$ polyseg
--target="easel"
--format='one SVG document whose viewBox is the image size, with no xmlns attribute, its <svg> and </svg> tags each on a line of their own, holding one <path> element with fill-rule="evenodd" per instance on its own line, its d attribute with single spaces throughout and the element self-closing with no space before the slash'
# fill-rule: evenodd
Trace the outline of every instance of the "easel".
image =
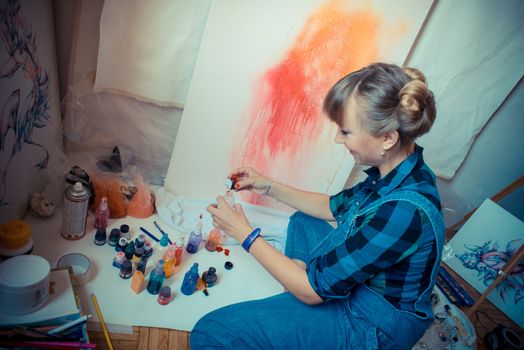
<svg viewBox="0 0 524 350">
<path fill-rule="evenodd" d="M 498 273 L 497 277 L 491 285 L 480 295 L 472 306 L 464 311 L 470 320 L 472 319 L 481 305 L 489 295 L 504 279 L 508 277 L 514 267 L 520 263 L 524 258 L 524 244 L 522 244 L 519 249 Z M 522 176 L 496 194 L 489 198 L 495 202 L 498 202 L 524 184 L 524 176 Z M 446 230 L 446 238 L 449 240 L 459 229 L 472 215 L 476 209 L 474 209 L 464 216 L 464 218 Z"/>
</svg>

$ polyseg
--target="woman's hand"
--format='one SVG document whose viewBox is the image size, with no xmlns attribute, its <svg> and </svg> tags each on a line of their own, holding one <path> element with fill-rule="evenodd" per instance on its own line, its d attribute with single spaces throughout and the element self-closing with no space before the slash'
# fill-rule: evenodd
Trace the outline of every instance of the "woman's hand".
<svg viewBox="0 0 524 350">
<path fill-rule="evenodd" d="M 210 204 L 206 209 L 212 216 L 214 227 L 224 232 L 235 239 L 241 244 L 247 236 L 251 233 L 253 229 L 249 223 L 241 205 L 235 203 L 234 207 L 230 207 L 222 196 L 217 196 L 217 204 Z"/>
<path fill-rule="evenodd" d="M 248 190 L 255 193 L 262 194 L 266 194 L 270 188 L 272 181 L 255 170 L 250 167 L 243 167 L 235 169 L 235 170 L 227 177 L 235 181 L 235 190 Z"/>
</svg>

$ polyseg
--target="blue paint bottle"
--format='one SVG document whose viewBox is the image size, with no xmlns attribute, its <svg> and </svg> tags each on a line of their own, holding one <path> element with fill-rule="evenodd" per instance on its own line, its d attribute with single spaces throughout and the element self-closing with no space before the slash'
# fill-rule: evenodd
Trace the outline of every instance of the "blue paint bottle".
<svg viewBox="0 0 524 350">
<path fill-rule="evenodd" d="M 206 285 L 206 287 L 212 287 L 217 281 L 216 269 L 214 267 L 210 267 L 208 270 L 203 273 L 202 278 Z"/>
<path fill-rule="evenodd" d="M 185 295 L 189 295 L 193 294 L 196 288 L 199 277 L 198 270 L 198 263 L 194 263 L 190 270 L 186 272 L 183 282 L 181 286 L 181 292 Z"/>
<path fill-rule="evenodd" d="M 151 294 L 155 295 L 158 294 L 161 288 L 165 278 L 164 265 L 164 260 L 159 260 L 158 264 L 156 265 L 155 269 L 152 270 L 150 275 L 149 280 L 147 287 L 147 291 Z"/>
<path fill-rule="evenodd" d="M 186 251 L 192 254 L 197 252 L 199 248 L 199 246 L 202 240 L 202 225 L 203 227 L 202 218 L 202 214 L 200 214 L 200 218 L 195 228 L 191 233 L 186 247 Z"/>
</svg>

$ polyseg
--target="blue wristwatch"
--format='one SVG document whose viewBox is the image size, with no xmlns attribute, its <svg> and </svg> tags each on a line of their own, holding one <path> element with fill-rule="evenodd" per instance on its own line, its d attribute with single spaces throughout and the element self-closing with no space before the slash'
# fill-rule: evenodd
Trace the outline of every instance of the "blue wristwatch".
<svg viewBox="0 0 524 350">
<path fill-rule="evenodd" d="M 254 241 L 260 236 L 261 236 L 261 229 L 259 228 L 255 228 L 245 239 L 242 244 L 242 246 L 248 253 L 249 251 L 249 250 Z"/>
</svg>

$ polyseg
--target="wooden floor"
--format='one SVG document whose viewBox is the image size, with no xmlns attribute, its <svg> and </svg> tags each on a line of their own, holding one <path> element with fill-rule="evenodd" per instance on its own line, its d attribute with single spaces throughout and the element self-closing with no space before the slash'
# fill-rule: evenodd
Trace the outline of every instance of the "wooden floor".
<svg viewBox="0 0 524 350">
<path fill-rule="evenodd" d="M 133 327 L 133 334 L 124 334 L 110 333 L 111 341 L 114 349 L 130 350 L 141 349 L 168 350 L 168 349 L 185 350 L 190 350 L 189 337 L 189 332 L 167 329 L 144 327 Z M 477 340 L 477 349 L 482 350 L 488 349 L 487 345 L 484 341 L 484 336 L 498 324 L 514 329 L 524 339 L 524 330 L 505 315 L 487 299 L 481 306 L 478 313 L 470 319 L 476 330 Z M 89 331 L 90 340 L 97 345 L 97 349 L 108 349 L 103 333 L 95 331 Z M 446 268 L 453 276 L 466 290 L 474 299 L 479 298 L 479 293 L 466 283 L 451 269 Z M 460 307 L 466 314 L 467 312 L 467 307 Z"/>
<path fill-rule="evenodd" d="M 185 331 L 180 331 L 168 329 L 144 327 L 133 327 L 133 334 L 127 334 L 109 333 L 112 345 L 115 350 L 183 350 L 190 350 L 189 341 L 189 333 Z M 89 331 L 89 335 L 91 342 L 97 345 L 96 349 L 109 349 L 102 332 Z"/>
</svg>

